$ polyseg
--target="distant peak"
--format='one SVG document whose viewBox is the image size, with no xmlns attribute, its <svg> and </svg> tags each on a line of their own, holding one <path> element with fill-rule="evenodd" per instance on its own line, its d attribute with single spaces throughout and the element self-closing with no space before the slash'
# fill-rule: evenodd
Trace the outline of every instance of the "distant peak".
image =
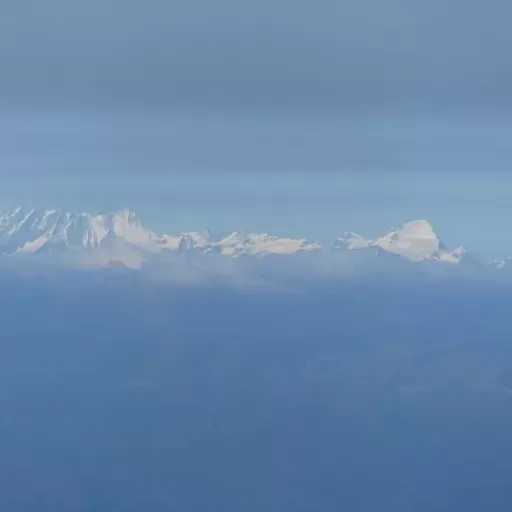
<svg viewBox="0 0 512 512">
<path fill-rule="evenodd" d="M 345 233 L 343 237 L 338 239 L 335 244 L 335 248 L 347 248 L 351 250 L 373 248 L 401 256 L 412 261 L 433 260 L 439 260 L 458 264 L 465 256 L 466 252 L 462 247 L 454 250 L 447 249 L 435 232 L 430 222 L 424 219 L 408 221 L 384 235 L 373 240 L 368 240 L 352 232 Z"/>
<path fill-rule="evenodd" d="M 111 213 L 111 216 L 120 219 L 124 219 L 128 221 L 133 221 L 138 220 L 138 217 L 134 211 L 127 209 L 121 209 Z"/>
<path fill-rule="evenodd" d="M 105 260 L 105 253 L 110 254 L 113 261 L 127 261 L 133 258 L 152 258 L 157 255 L 180 254 L 187 252 L 198 254 L 216 253 L 227 256 L 236 257 L 243 255 L 262 257 L 269 255 L 289 255 L 314 251 L 321 251 L 326 248 L 308 239 L 284 236 L 275 236 L 267 232 L 241 231 L 213 234 L 209 231 L 204 232 L 184 232 L 172 234 L 158 234 L 144 227 L 134 211 L 126 208 L 101 214 L 77 213 L 53 209 L 32 209 L 19 205 L 0 215 L 0 254 L 9 255 L 20 253 L 52 254 L 69 250 L 72 256 L 84 251 L 90 257 L 94 251 L 101 261 Z M 457 263 L 463 260 L 469 261 L 464 248 L 449 249 L 440 241 L 430 222 L 425 219 L 410 220 L 379 238 L 367 239 L 353 232 L 345 232 L 343 236 L 335 240 L 332 250 L 369 250 L 383 254 L 390 253 L 401 256 L 411 261 L 433 260 Z"/>
<path fill-rule="evenodd" d="M 27 212 L 27 213 L 35 211 L 35 210 L 29 208 L 21 205 L 18 205 L 6 211 L 7 212 L 2 212 L 2 215 L 5 215 L 14 216 L 23 212 Z"/>
<path fill-rule="evenodd" d="M 335 244 L 335 248 L 345 247 L 351 250 L 354 249 L 360 249 L 367 248 L 371 243 L 371 241 L 364 238 L 358 234 L 353 232 L 345 232 L 342 237 L 336 240 Z"/>
<path fill-rule="evenodd" d="M 396 233 L 402 238 L 438 238 L 434 230 L 432 225 L 427 220 L 423 219 L 419 219 L 417 220 L 409 221 L 405 223 L 397 229 L 393 231 L 389 234 Z"/>
</svg>

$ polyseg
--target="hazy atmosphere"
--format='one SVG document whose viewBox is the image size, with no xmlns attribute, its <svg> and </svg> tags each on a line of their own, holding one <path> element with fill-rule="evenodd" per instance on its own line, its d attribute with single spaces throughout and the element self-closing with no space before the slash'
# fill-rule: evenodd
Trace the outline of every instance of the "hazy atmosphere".
<svg viewBox="0 0 512 512">
<path fill-rule="evenodd" d="M 3 340 L 1 346 L 0 503 L 5 510 L 47 512 L 132 510 L 177 511 L 225 510 L 356 511 L 508 511 L 512 503 L 510 488 L 512 433 L 510 317 L 510 289 L 485 285 L 437 284 L 346 281 L 328 286 L 313 286 L 304 293 L 241 293 L 218 288 L 173 288 L 112 276 L 94 280 L 67 275 L 56 291 L 55 281 L 2 279 Z"/>
<path fill-rule="evenodd" d="M 1 15 L 0 51 L 3 79 L 0 85 L 2 186 L 0 207 L 22 205 L 98 212 L 125 206 L 134 209 L 156 230 L 244 229 L 306 236 L 324 241 L 352 229 L 374 236 L 408 219 L 428 218 L 450 244 L 464 244 L 487 260 L 512 255 L 512 243 L 501 235 L 507 230 L 511 185 L 508 170 L 512 163 L 512 73 L 507 63 L 512 36 L 506 25 L 512 10 L 506 1 L 435 1 L 422 5 L 399 0 L 346 2 L 264 1 L 171 2 L 93 1 L 81 3 L 52 0 L 43 3 L 28 1 L 3 3 Z"/>
<path fill-rule="evenodd" d="M 510 312 L 512 293 L 512 132 L 511 3 L 498 0 L 234 1 L 3 0 L 0 4 L 0 426 L 0 510 L 11 512 L 510 512 L 512 505 L 512 322 Z"/>
</svg>

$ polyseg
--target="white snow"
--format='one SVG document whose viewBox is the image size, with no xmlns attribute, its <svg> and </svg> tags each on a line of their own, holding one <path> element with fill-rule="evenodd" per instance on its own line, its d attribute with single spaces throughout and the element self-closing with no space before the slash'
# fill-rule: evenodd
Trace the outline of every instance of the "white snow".
<svg viewBox="0 0 512 512">
<path fill-rule="evenodd" d="M 88 260 L 97 264 L 106 264 L 111 256 L 112 260 L 129 262 L 131 266 L 137 265 L 141 256 L 169 252 L 195 251 L 205 253 L 215 251 L 223 255 L 237 257 L 242 255 L 263 256 L 270 254 L 288 255 L 293 253 L 321 249 L 320 245 L 301 239 L 276 237 L 265 233 L 243 233 L 235 232 L 216 240 L 211 240 L 211 234 L 196 232 L 173 234 L 157 234 L 144 227 L 135 214 L 127 210 L 93 216 L 85 212 L 77 214 L 68 212 L 59 212 L 55 209 L 37 210 L 19 207 L 0 215 L 0 253 L 5 254 L 13 254 L 17 253 L 34 254 L 57 250 L 72 251 L 74 256 L 82 251 Z"/>
<path fill-rule="evenodd" d="M 363 249 L 369 247 L 372 241 L 366 239 L 355 233 L 350 232 L 346 232 L 343 237 L 338 241 L 346 245 L 349 250 L 359 249 Z"/>
<path fill-rule="evenodd" d="M 366 249 L 372 247 L 376 247 L 391 253 L 399 255 L 411 261 L 434 260 L 438 260 L 453 263 L 459 263 L 466 253 L 464 249 L 460 248 L 452 251 L 445 249 L 430 223 L 423 219 L 408 222 L 373 241 L 362 237 L 354 233 L 345 233 L 345 236 L 337 241 L 345 244 L 346 249 L 353 250 Z"/>
<path fill-rule="evenodd" d="M 25 253 L 34 253 L 41 249 L 48 241 L 50 235 L 46 234 L 32 241 L 28 241 L 23 244 L 16 252 Z"/>
<path fill-rule="evenodd" d="M 246 255 L 273 254 L 288 255 L 301 252 L 316 250 L 320 250 L 322 246 L 304 239 L 284 238 L 272 236 L 266 233 L 249 233 L 245 235 L 234 231 L 222 240 L 215 244 L 221 248 L 221 254 L 235 256 Z"/>
<path fill-rule="evenodd" d="M 212 252 L 235 258 L 246 255 L 261 258 L 271 255 L 286 255 L 323 250 L 322 246 L 304 238 L 280 237 L 265 233 L 236 231 L 216 238 L 209 233 L 193 232 L 170 234 L 157 234 L 144 227 L 134 212 L 124 210 L 94 216 L 88 213 L 59 212 L 53 209 L 39 210 L 18 207 L 0 215 L 0 254 L 31 253 L 37 254 L 56 251 L 83 254 L 83 262 L 87 259 L 103 265 L 111 261 L 120 261 L 135 267 L 146 259 L 162 253 L 176 253 L 193 252 L 205 254 Z M 379 248 L 387 252 L 399 255 L 411 261 L 434 260 L 458 264 L 466 254 L 463 248 L 451 250 L 445 248 L 429 222 L 422 219 L 409 222 L 374 240 L 367 239 L 355 233 L 347 232 L 335 242 L 334 249 L 344 248 L 352 251 Z"/>
</svg>

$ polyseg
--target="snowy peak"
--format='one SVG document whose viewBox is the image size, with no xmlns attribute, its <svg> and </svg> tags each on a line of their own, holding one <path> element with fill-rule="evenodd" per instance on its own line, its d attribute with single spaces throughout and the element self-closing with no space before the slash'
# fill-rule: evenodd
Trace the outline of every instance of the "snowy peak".
<svg viewBox="0 0 512 512">
<path fill-rule="evenodd" d="M 502 270 L 505 269 L 510 270 L 512 266 L 512 257 L 509 256 L 509 257 L 499 260 L 494 261 L 491 263 L 491 267 L 498 270 Z"/>
<path fill-rule="evenodd" d="M 325 247 L 305 238 L 282 237 L 263 232 L 233 232 L 217 236 L 209 231 L 166 234 L 158 234 L 146 228 L 133 211 L 123 210 L 97 215 L 63 212 L 53 209 L 31 209 L 19 207 L 0 214 L 0 256 L 14 256 L 47 255 L 81 265 L 109 266 L 114 262 L 135 268 L 158 257 L 163 261 L 177 261 L 175 257 L 215 254 L 231 258 L 249 257 L 262 258 L 269 256 L 289 256 L 306 253 L 316 253 L 300 260 L 316 261 L 317 255 L 328 254 Z M 422 219 L 409 222 L 375 239 L 369 239 L 352 232 L 347 232 L 334 242 L 333 251 L 355 251 L 350 257 L 359 251 L 365 251 L 364 261 L 371 261 L 365 256 L 380 255 L 395 255 L 414 262 L 431 261 L 454 263 L 477 261 L 467 255 L 463 248 L 450 250 L 441 241 L 428 221 Z M 494 265 L 501 268 L 507 265 L 508 260 Z"/>
<path fill-rule="evenodd" d="M 132 240 L 147 238 L 142 229 L 139 222 L 133 213 L 124 211 L 106 215 L 91 216 L 87 213 L 79 213 L 59 212 L 53 209 L 49 210 L 38 210 L 18 207 L 0 216 L 0 250 L 2 254 L 23 253 L 34 253 L 60 249 L 97 249 L 110 237 L 121 237 Z"/>
<path fill-rule="evenodd" d="M 306 239 L 283 238 L 269 235 L 268 233 L 251 233 L 245 234 L 237 232 L 233 232 L 223 239 L 213 245 L 218 247 L 221 254 L 235 256 L 245 255 L 258 256 L 273 254 L 287 255 L 299 252 L 306 252 L 316 250 L 320 250 L 321 246 Z"/>
<path fill-rule="evenodd" d="M 94 261 L 101 265 L 106 264 L 113 258 L 117 261 L 125 261 L 127 253 L 131 262 L 136 261 L 136 266 L 153 255 L 169 253 L 182 254 L 192 252 L 206 254 L 211 252 L 233 257 L 245 255 L 262 257 L 271 254 L 289 255 L 294 253 L 322 249 L 319 245 L 304 239 L 285 238 L 273 236 L 266 233 L 246 233 L 234 232 L 215 239 L 211 233 L 192 232 L 175 234 L 157 234 L 144 227 L 134 212 L 127 210 L 93 216 L 88 213 L 78 213 L 60 212 L 56 210 L 38 210 L 19 207 L 0 215 L 0 255 L 58 253 L 68 253 L 94 255 Z"/>
<path fill-rule="evenodd" d="M 441 248 L 441 244 L 431 225 L 425 220 L 415 220 L 417 221 L 408 222 L 384 236 L 377 239 L 374 244 L 390 252 L 404 256 L 413 261 L 420 261 L 424 259 L 434 259 L 439 256 Z"/>
<path fill-rule="evenodd" d="M 155 252 L 158 241 L 157 236 L 143 228 L 135 213 L 124 210 L 108 214 L 94 216 L 88 213 L 80 213 L 60 212 L 54 209 L 38 210 L 19 207 L 0 215 L 0 255 L 26 254 L 67 254 L 76 256 L 80 253 L 89 254 L 96 253 L 95 260 L 100 253 L 104 253 L 104 257 L 98 259 L 101 263 L 108 262 L 111 253 L 122 259 L 127 249 Z M 141 258 L 136 258 L 139 265 Z"/>
<path fill-rule="evenodd" d="M 388 239 L 398 241 L 409 241 L 413 242 L 419 240 L 439 240 L 431 224 L 427 221 L 423 219 L 411 221 L 405 223 L 401 226 L 392 230 L 386 235 L 379 239 Z"/>
<path fill-rule="evenodd" d="M 345 232 L 343 237 L 340 238 L 335 241 L 334 246 L 337 249 L 346 248 L 350 250 L 361 249 L 365 249 L 371 246 L 372 242 L 355 233 L 351 232 Z"/>
<path fill-rule="evenodd" d="M 431 224 L 423 219 L 408 222 L 386 234 L 374 240 L 366 239 L 354 233 L 345 233 L 343 237 L 336 240 L 334 248 L 338 249 L 343 248 L 350 250 L 357 250 L 375 248 L 404 257 L 411 261 L 438 260 L 458 264 L 467 252 L 462 248 L 449 251 L 436 234 Z"/>
</svg>

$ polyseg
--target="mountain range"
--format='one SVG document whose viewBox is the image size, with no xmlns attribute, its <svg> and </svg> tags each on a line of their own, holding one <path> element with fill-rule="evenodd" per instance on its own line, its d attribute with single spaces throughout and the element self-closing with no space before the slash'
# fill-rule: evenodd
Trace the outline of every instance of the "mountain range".
<svg viewBox="0 0 512 512">
<path fill-rule="evenodd" d="M 158 234 L 145 227 L 133 211 L 123 210 L 99 215 L 65 212 L 52 209 L 33 209 L 17 207 L 0 215 L 0 255 L 11 258 L 39 258 L 79 266 L 105 267 L 118 265 L 137 268 L 154 261 L 163 261 L 170 256 L 190 256 L 216 254 L 230 259 L 247 258 L 260 259 L 279 256 L 334 254 L 358 254 L 397 257 L 399 261 L 420 262 L 446 266 L 470 265 L 502 269 L 508 266 L 508 259 L 486 265 L 480 263 L 462 247 L 450 249 L 441 241 L 428 221 L 418 220 L 408 222 L 373 241 L 348 231 L 326 246 L 304 238 L 294 238 L 255 232 L 233 232 L 215 236 L 209 231 L 205 231 L 165 234 Z"/>
</svg>

